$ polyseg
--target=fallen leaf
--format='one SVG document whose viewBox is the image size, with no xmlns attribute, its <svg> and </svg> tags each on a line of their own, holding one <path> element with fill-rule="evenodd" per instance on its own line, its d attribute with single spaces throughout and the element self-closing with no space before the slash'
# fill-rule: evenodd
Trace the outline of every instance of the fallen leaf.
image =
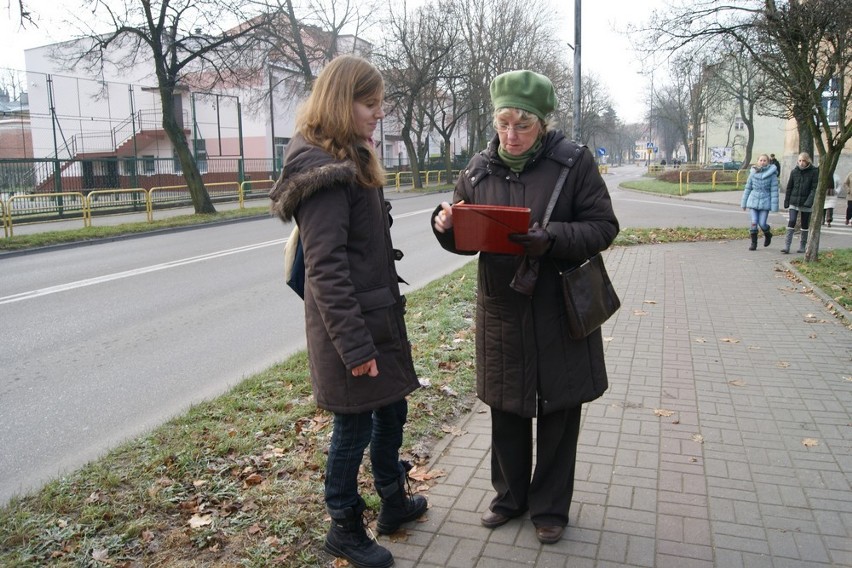
<svg viewBox="0 0 852 568">
<path fill-rule="evenodd" d="M 254 474 L 249 475 L 245 480 L 246 485 L 252 486 L 262 483 L 263 479 L 261 475 L 257 473 L 252 473 Z"/>
<path fill-rule="evenodd" d="M 643 310 L 635 309 L 637 310 L 634 310 L 633 314 L 639 316 L 643 316 L 648 314 L 649 313 Z"/>
<path fill-rule="evenodd" d="M 191 517 L 188 524 L 191 528 L 196 529 L 206 526 L 211 525 L 213 521 L 211 515 L 204 515 L 196 514 Z"/>
<path fill-rule="evenodd" d="M 806 438 L 802 440 L 802 444 L 806 447 L 811 447 L 818 446 L 819 444 L 818 440 L 811 438 Z"/>
<path fill-rule="evenodd" d="M 248 529 L 249 534 L 254 535 L 260 533 L 262 529 L 261 529 L 259 525 L 255 523 L 255 524 L 251 525 Z"/>
<path fill-rule="evenodd" d="M 852 376 L 846 376 L 843 378 L 847 381 L 852 382 Z"/>
<path fill-rule="evenodd" d="M 446 385 L 444 385 L 441 389 L 442 392 L 447 395 L 453 397 L 458 397 L 458 393 L 455 391 L 450 387 Z"/>
<path fill-rule="evenodd" d="M 197 488 L 197 487 L 201 487 L 207 484 L 209 482 L 206 480 L 196 480 L 194 481 L 193 482 L 193 486 Z"/>
<path fill-rule="evenodd" d="M 696 338 L 695 342 L 698 343 L 706 343 L 706 339 L 702 337 L 698 338 Z"/>
<path fill-rule="evenodd" d="M 656 416 L 665 417 L 669 417 L 673 415 L 674 411 L 669 410 L 665 409 L 654 409 L 654 413 Z"/>
<path fill-rule="evenodd" d="M 605 342 L 609 342 L 613 340 L 613 337 L 604 337 L 603 340 Z"/>
<path fill-rule="evenodd" d="M 104 562 L 109 561 L 108 549 L 92 549 L 92 558 L 97 561 Z"/>
<path fill-rule="evenodd" d="M 702 444 L 704 443 L 704 439 L 702 435 L 700 434 L 695 434 L 691 437 L 692 441 Z"/>
<path fill-rule="evenodd" d="M 742 387 L 746 385 L 747 383 L 742 379 L 735 379 L 727 382 L 731 385 L 733 386 Z"/>
<path fill-rule="evenodd" d="M 720 341 L 728 343 L 738 343 L 741 341 L 739 340 L 734 338 L 728 337 L 723 337 L 725 338 L 721 338 Z"/>
<path fill-rule="evenodd" d="M 780 361 L 776 363 L 776 367 L 779 368 L 788 368 L 790 367 L 790 363 L 785 361 Z"/>
<path fill-rule="evenodd" d="M 427 388 L 431 386 L 431 379 L 427 378 L 420 378 L 419 381 L 421 386 Z"/>
<path fill-rule="evenodd" d="M 691 463 L 695 463 L 699 460 L 695 457 L 690 457 L 689 462 Z"/>
<path fill-rule="evenodd" d="M 450 434 L 456 437 L 464 436 L 466 432 L 458 427 L 446 425 L 442 425 L 441 430 L 446 433 Z"/>
<path fill-rule="evenodd" d="M 644 302 L 642 303 L 649 304 L 657 304 L 657 301 L 653 300 L 644 300 Z"/>
</svg>

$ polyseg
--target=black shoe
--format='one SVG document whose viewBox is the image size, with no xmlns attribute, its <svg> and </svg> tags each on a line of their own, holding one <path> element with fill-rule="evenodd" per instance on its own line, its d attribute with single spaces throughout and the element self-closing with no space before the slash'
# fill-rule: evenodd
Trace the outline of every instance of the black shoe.
<svg viewBox="0 0 852 568">
<path fill-rule="evenodd" d="M 391 534 L 397 531 L 402 524 L 418 519 L 425 513 L 428 507 L 427 501 L 423 496 L 410 494 L 410 490 L 406 490 L 407 477 L 404 472 L 394 484 L 377 489 L 382 501 L 377 521 L 377 530 L 379 534 Z"/>
<path fill-rule="evenodd" d="M 389 568 L 395 563 L 392 554 L 367 535 L 363 523 L 362 514 L 366 507 L 363 501 L 359 499 L 359 505 L 341 510 L 329 510 L 332 520 L 331 527 L 328 531 L 324 545 L 325 550 L 334 556 L 345 559 L 356 568 Z"/>
</svg>

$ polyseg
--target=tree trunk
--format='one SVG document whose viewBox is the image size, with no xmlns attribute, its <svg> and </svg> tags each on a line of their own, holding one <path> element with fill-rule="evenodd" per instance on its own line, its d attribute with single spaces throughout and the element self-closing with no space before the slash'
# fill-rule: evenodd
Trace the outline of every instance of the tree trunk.
<svg viewBox="0 0 852 568">
<path fill-rule="evenodd" d="M 194 157 L 189 148 L 184 131 L 178 123 L 174 114 L 173 93 L 161 90 L 161 98 L 163 106 L 163 127 L 173 145 L 177 156 L 180 162 L 194 208 L 196 214 L 207 214 L 216 213 L 216 210 L 203 183 L 201 175 Z"/>
<path fill-rule="evenodd" d="M 444 164 L 446 175 L 447 184 L 453 184 L 452 165 L 453 158 L 452 153 L 451 141 L 449 136 L 443 136 L 444 142 Z"/>
<path fill-rule="evenodd" d="M 409 156 L 409 161 L 412 174 L 412 184 L 415 189 L 422 189 L 422 184 L 420 178 L 420 171 L 415 145 L 411 138 L 411 132 L 409 128 L 404 127 L 401 133 L 403 141 Z"/>
</svg>

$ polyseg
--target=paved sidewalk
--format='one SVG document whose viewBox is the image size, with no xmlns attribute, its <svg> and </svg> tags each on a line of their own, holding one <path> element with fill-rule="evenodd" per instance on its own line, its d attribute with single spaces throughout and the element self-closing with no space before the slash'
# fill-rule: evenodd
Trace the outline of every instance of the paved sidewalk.
<svg viewBox="0 0 852 568">
<path fill-rule="evenodd" d="M 775 567 L 852 566 L 852 332 L 831 316 L 818 299 L 785 276 L 780 243 L 749 253 L 746 241 L 620 247 L 606 252 L 606 264 L 624 305 L 603 328 L 611 389 L 600 399 L 585 406 L 570 524 L 559 544 L 540 545 L 527 515 L 492 531 L 480 526 L 479 519 L 491 499 L 490 468 L 490 419 L 487 407 L 479 404 L 458 427 L 464 432 L 437 450 L 432 467 L 445 473 L 429 492 L 430 508 L 424 522 L 411 524 L 405 541 L 379 540 L 393 552 L 397 567 L 709 567 Z"/>
</svg>

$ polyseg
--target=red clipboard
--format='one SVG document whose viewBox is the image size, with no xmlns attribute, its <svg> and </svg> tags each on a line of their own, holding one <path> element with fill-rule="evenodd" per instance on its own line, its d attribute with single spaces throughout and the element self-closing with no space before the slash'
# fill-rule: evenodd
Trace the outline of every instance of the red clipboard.
<svg viewBox="0 0 852 568">
<path fill-rule="evenodd" d="M 525 252 L 522 246 L 509 240 L 508 235 L 514 233 L 528 233 L 531 209 L 522 207 L 464 204 L 453 205 L 453 225 L 455 245 L 459 250 L 521 255 Z"/>
</svg>

